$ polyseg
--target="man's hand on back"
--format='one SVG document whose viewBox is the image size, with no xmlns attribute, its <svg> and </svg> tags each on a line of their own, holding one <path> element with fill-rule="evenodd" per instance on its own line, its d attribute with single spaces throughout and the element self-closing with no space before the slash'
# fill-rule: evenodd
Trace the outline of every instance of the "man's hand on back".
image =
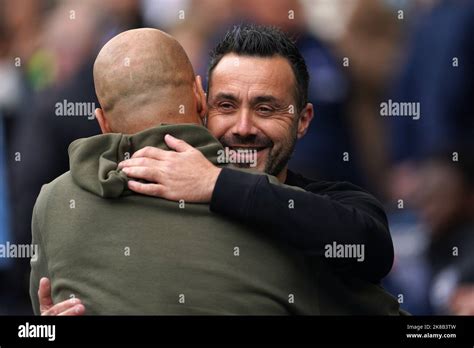
<svg viewBox="0 0 474 348">
<path fill-rule="evenodd" d="M 39 286 L 38 294 L 40 307 L 41 316 L 76 316 L 83 315 L 85 311 L 85 307 L 84 306 L 79 299 L 75 298 L 63 301 L 55 305 L 52 300 L 51 293 L 51 286 L 50 282 L 48 278 L 41 278 Z"/>
<path fill-rule="evenodd" d="M 213 165 L 201 152 L 182 140 L 166 135 L 164 139 L 167 145 L 175 151 L 168 151 L 152 147 L 146 147 L 134 153 L 131 159 L 120 162 L 118 168 L 131 178 L 146 180 L 151 183 L 142 183 L 132 180 L 128 182 L 129 189 L 142 194 L 159 197 L 174 201 L 184 200 L 185 202 L 202 203 L 209 203 L 218 177 L 221 169 Z"/>
</svg>

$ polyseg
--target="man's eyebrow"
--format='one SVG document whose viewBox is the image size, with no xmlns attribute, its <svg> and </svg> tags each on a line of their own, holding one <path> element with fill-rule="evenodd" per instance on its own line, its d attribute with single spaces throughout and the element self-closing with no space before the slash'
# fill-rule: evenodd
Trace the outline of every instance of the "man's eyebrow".
<svg viewBox="0 0 474 348">
<path fill-rule="evenodd" d="M 260 95 L 262 96 L 257 96 L 251 99 L 250 103 L 253 105 L 255 105 L 261 103 L 267 103 L 280 104 L 280 100 L 277 98 L 271 95 Z"/>
<path fill-rule="evenodd" d="M 231 93 L 221 92 L 219 93 L 213 97 L 213 99 L 218 100 L 225 100 L 238 101 L 238 99 L 236 95 L 235 95 Z"/>
</svg>

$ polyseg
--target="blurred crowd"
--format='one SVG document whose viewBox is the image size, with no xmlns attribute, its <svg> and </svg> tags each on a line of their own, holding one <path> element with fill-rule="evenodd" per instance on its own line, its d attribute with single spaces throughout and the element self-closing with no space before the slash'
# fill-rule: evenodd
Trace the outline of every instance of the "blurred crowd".
<svg viewBox="0 0 474 348">
<path fill-rule="evenodd" d="M 57 117 L 54 106 L 64 101 L 98 103 L 93 89 L 92 64 L 101 46 L 119 32 L 136 27 L 155 27 L 170 33 L 182 44 L 189 56 L 197 74 L 206 76 L 209 51 L 224 32 L 235 23 L 252 22 L 278 26 L 295 38 L 308 66 L 311 78 L 309 97 L 315 108 L 315 117 L 308 133 L 297 145 L 290 168 L 312 178 L 330 181 L 345 180 L 358 184 L 376 195 L 386 206 L 395 248 L 395 264 L 383 284 L 399 301 L 403 308 L 414 314 L 474 314 L 474 208 L 473 170 L 474 162 L 474 109 L 471 103 L 474 98 L 474 2 L 465 0 L 126 0 L 0 0 L 0 243 L 30 244 L 31 240 L 30 224 L 33 205 L 42 186 L 69 169 L 67 150 L 69 143 L 78 138 L 99 134 L 100 130 L 95 120 L 88 117 Z M 29 259 L 0 258 L 0 314 L 31 314 L 28 292 Z M 396 103 L 411 102 L 420 104 L 420 118 L 381 115 L 381 104 L 390 100 Z"/>
</svg>

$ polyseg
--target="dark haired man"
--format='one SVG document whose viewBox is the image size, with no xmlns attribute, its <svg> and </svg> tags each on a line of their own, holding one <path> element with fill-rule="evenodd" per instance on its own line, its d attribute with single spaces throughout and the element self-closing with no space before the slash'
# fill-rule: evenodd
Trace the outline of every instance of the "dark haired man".
<svg viewBox="0 0 474 348">
<path fill-rule="evenodd" d="M 70 170 L 43 187 L 34 208 L 32 226 L 33 243 L 38 245 L 38 251 L 31 260 L 31 296 L 35 313 L 43 312 L 44 297 L 37 287 L 43 277 L 50 277 L 52 298 L 61 305 L 72 306 L 62 312 L 107 315 L 128 314 L 185 315 L 202 314 L 311 314 L 325 313 L 314 296 L 319 285 L 314 273 L 320 266 L 308 266 L 300 253 L 284 244 L 260 235 L 251 228 L 210 212 L 207 205 L 175 202 L 134 194 L 127 190 L 127 176 L 117 168 L 119 162 L 138 149 L 149 146 L 164 152 L 167 148 L 182 149 L 173 136 L 185 139 L 196 147 L 200 155 L 219 166 L 216 157 L 222 146 L 200 123 L 206 108 L 204 92 L 182 47 L 174 38 L 158 30 L 144 28 L 127 31 L 112 38 L 101 50 L 94 63 L 94 83 L 101 109 L 96 109 L 96 116 L 103 134 L 74 141 L 69 147 Z M 387 301 L 380 315 L 396 308 L 392 302 Z M 381 311 L 368 301 L 365 312 Z M 387 295 L 374 288 L 374 294 Z M 346 306 L 347 311 L 358 310 Z"/>
<path fill-rule="evenodd" d="M 274 263 L 274 271 L 281 276 L 285 274 L 281 268 L 288 270 L 288 261 L 296 272 L 288 282 L 299 282 L 305 275 L 308 289 L 302 290 L 307 302 L 305 314 L 396 314 L 398 306 L 395 300 L 367 280 L 377 281 L 388 269 L 360 266 L 357 262 L 369 259 L 371 263 L 379 263 L 377 250 L 362 254 L 360 259 L 330 257 L 324 250 L 335 241 L 343 246 L 351 242 L 373 247 L 373 243 L 389 251 L 385 256 L 391 265 L 393 253 L 383 210 L 373 197 L 348 184 L 313 183 L 288 171 L 286 163 L 292 151 L 296 138 L 303 136 L 312 118 L 312 105 L 305 102 L 308 77 L 303 60 L 289 39 L 276 29 L 266 27 L 242 26 L 234 29 L 216 50 L 214 57 L 215 64 L 210 70 L 208 127 L 231 150 L 249 150 L 257 152 L 257 169 L 276 176 L 280 181 L 305 188 L 308 192 L 272 182 L 269 176 L 229 169 L 222 169 L 185 142 L 165 137 L 166 144 L 177 152 L 171 152 L 148 146 L 135 152 L 132 159 L 124 162 L 119 166 L 128 177 L 140 178 L 153 183 L 128 182 L 129 189 L 185 203 L 209 202 L 212 194 L 211 209 L 231 219 L 222 220 L 237 223 L 233 218 L 241 219 L 256 239 L 245 244 L 254 254 L 260 250 L 267 255 L 260 258 L 253 255 L 253 262 L 270 265 L 269 260 Z M 276 242 L 283 246 L 288 243 L 314 257 L 295 264 L 282 253 L 283 260 L 276 261 L 274 253 L 269 259 L 268 249 Z M 223 281 L 231 280 L 235 271 L 243 268 L 234 265 L 214 279 L 214 284 L 208 283 L 214 293 Z M 234 303 L 233 313 L 278 313 L 280 309 L 261 306 L 259 310 L 254 306 L 236 307 Z M 228 223 L 210 233 L 219 241 L 237 237 Z M 201 300 L 214 307 L 195 309 L 204 313 L 212 309 L 219 313 L 232 306 Z M 96 298 L 89 293 L 86 300 L 90 303 L 111 302 L 106 297 Z M 211 253 L 208 261 L 199 263 L 210 271 L 214 270 Z M 128 303 L 127 311 L 137 312 L 145 308 Z M 155 303 L 161 299 L 157 292 L 154 297 L 139 303 Z M 193 280 L 203 283 L 208 275 L 204 272 Z M 157 214 L 162 214 L 163 200 L 157 200 Z M 165 289 L 176 284 L 171 281 L 158 284 Z M 183 236 L 179 233 L 168 236 L 178 242 Z M 127 289 L 120 286 L 122 299 L 127 297 Z M 209 247 L 207 242 L 196 249 L 201 252 Z M 186 253 L 184 264 L 194 261 Z M 137 219 L 136 213 L 131 212 L 127 219 Z M 194 216 L 200 222 L 202 211 Z M 293 255 L 298 261 L 304 253 Z M 268 47 L 259 56 L 257 50 Z M 198 238 L 206 237 L 207 233 L 201 233 Z M 115 94 L 115 100 L 120 100 L 120 95 Z M 347 227 L 354 230 L 343 233 Z M 66 305 L 56 310 L 68 309 Z M 232 282 L 231 290 L 238 283 Z M 260 241 L 270 243 L 266 247 Z M 236 163 L 244 167 L 249 164 Z M 182 311 L 176 307 L 173 311 Z M 245 282 L 240 285 L 245 289 Z"/>
<path fill-rule="evenodd" d="M 296 141 L 303 137 L 313 117 L 313 105 L 307 102 L 307 94 L 309 78 L 305 62 L 291 39 L 278 29 L 272 27 L 251 25 L 239 25 L 230 30 L 212 52 L 208 75 L 209 82 L 207 127 L 223 146 L 235 150 L 257 150 L 257 170 L 276 176 L 280 182 L 305 189 L 297 192 L 288 188 L 274 185 L 263 175 L 255 175 L 226 168 L 213 171 L 209 162 L 195 156 L 186 156 L 187 161 L 181 161 L 185 154 L 170 151 L 165 158 L 153 148 L 142 149 L 121 165 L 129 176 L 157 183 L 129 182 L 129 188 L 140 193 L 175 200 L 198 202 L 210 202 L 210 208 L 214 212 L 258 227 L 261 233 L 286 242 L 309 255 L 327 257 L 326 261 L 342 273 L 354 275 L 377 284 L 390 270 L 393 260 L 393 247 L 383 207 L 374 197 L 350 183 L 313 181 L 289 171 L 287 165 Z M 339 246 L 364 245 L 364 260 L 346 255 L 336 258 L 329 248 L 335 243 Z"/>
</svg>

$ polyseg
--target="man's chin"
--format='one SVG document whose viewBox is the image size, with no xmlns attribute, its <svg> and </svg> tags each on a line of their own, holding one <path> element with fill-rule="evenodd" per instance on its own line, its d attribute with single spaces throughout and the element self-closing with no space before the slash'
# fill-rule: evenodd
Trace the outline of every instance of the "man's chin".
<svg viewBox="0 0 474 348">
<path fill-rule="evenodd" d="M 265 170 L 265 166 L 264 164 L 259 166 L 260 165 L 255 165 L 252 163 L 232 163 L 234 164 L 229 164 L 229 167 L 234 168 L 252 170 L 262 172 L 266 171 Z"/>
</svg>

